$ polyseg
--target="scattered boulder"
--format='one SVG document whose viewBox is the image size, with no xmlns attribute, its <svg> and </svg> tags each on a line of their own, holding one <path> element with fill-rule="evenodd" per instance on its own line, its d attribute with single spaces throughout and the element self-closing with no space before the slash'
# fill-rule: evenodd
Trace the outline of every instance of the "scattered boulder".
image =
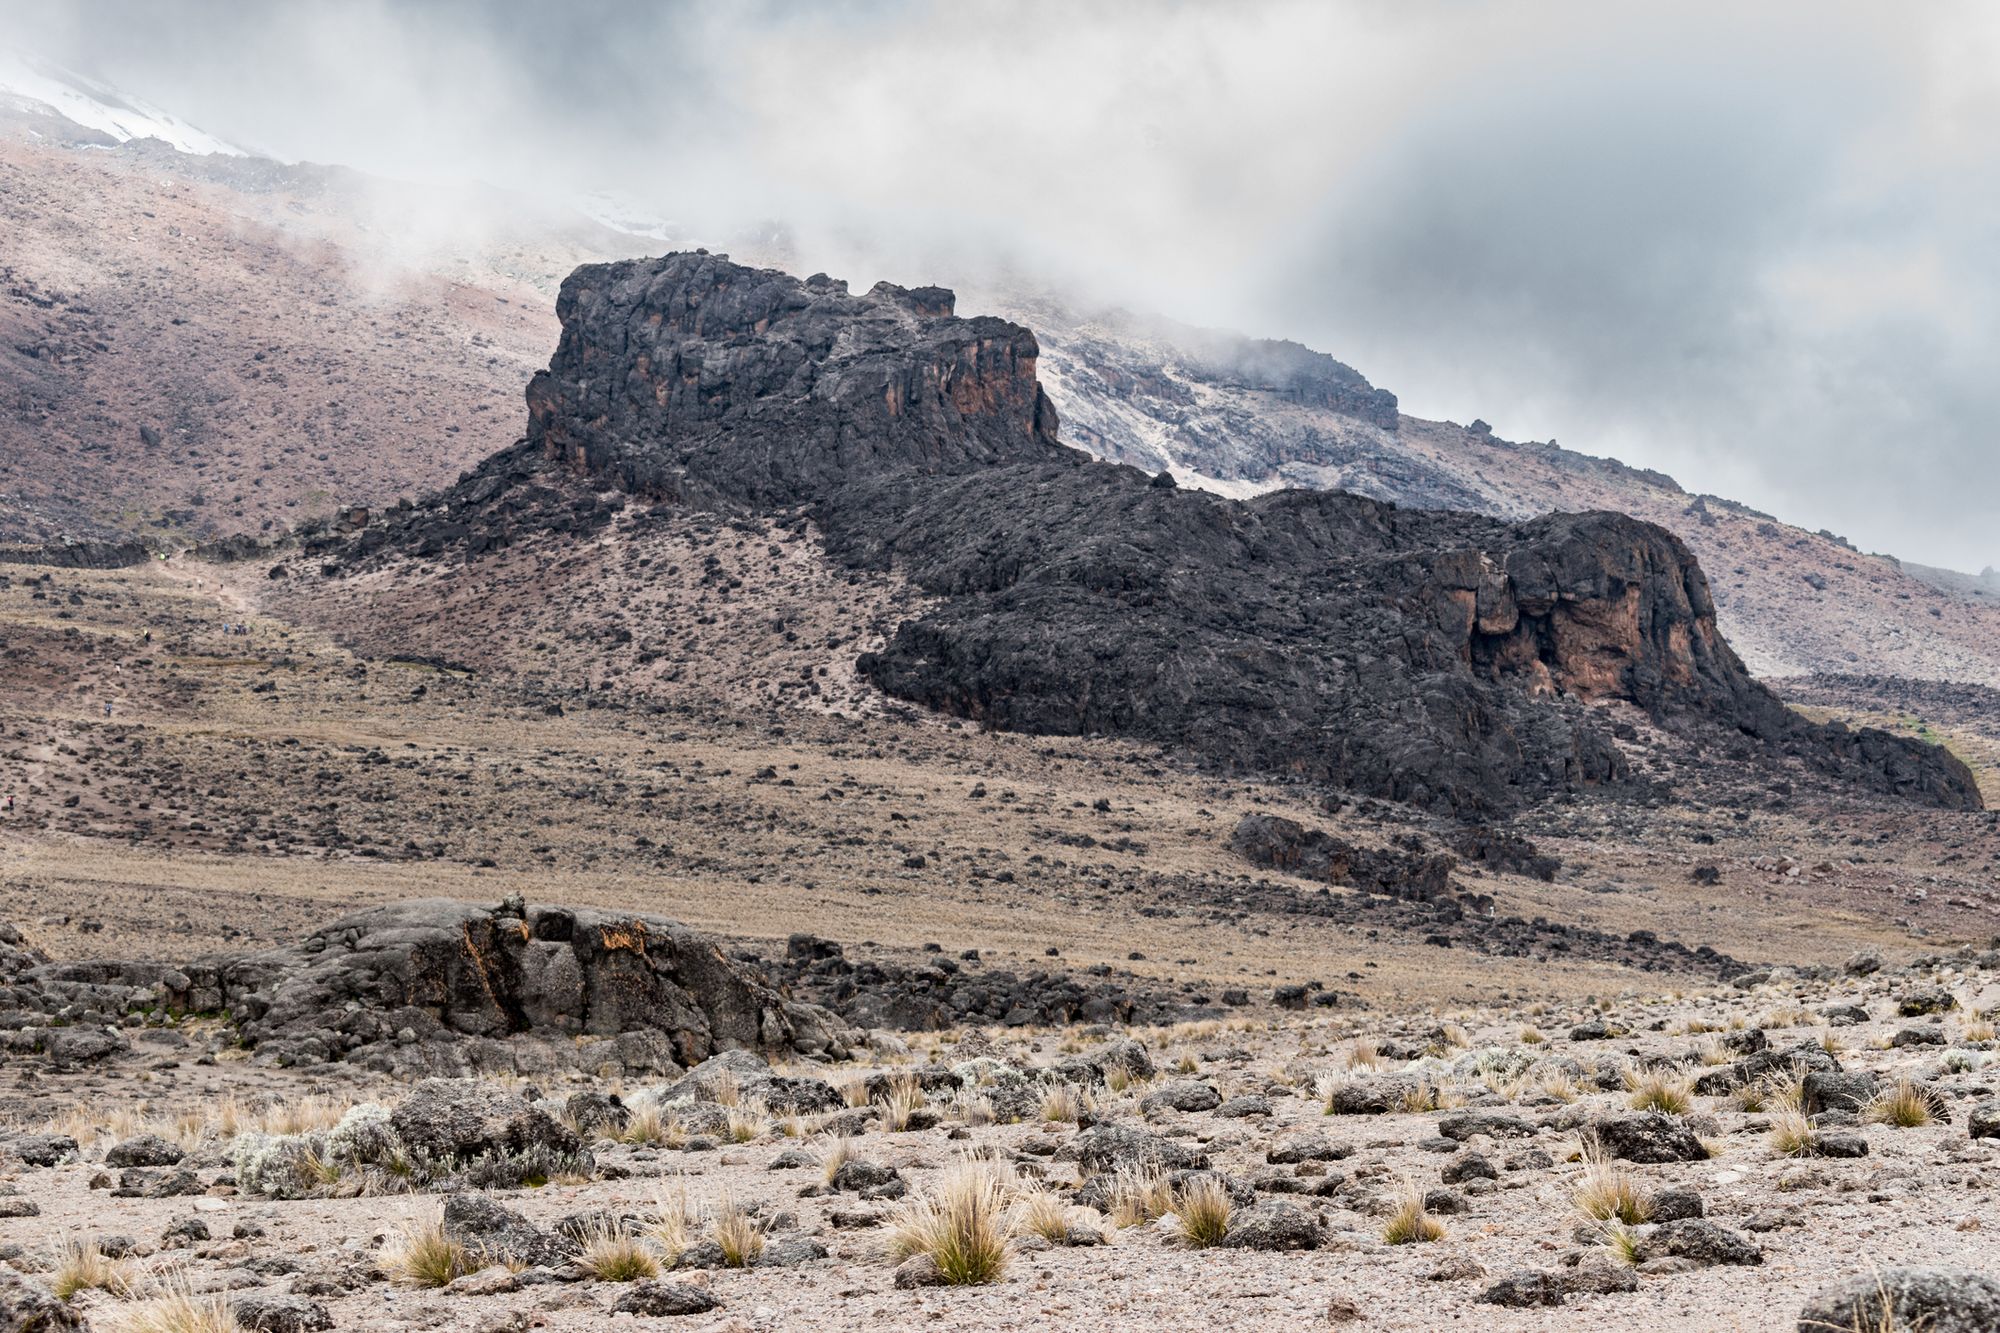
<svg viewBox="0 0 2000 1333">
<path fill-rule="evenodd" d="M 1684 1162 L 1706 1160 L 1708 1153 L 1690 1127 L 1681 1119 L 1655 1111 L 1612 1114 L 1601 1117 L 1591 1123 L 1589 1131 L 1607 1154 L 1620 1159 L 1645 1164 Z"/>
<path fill-rule="evenodd" d="M 1912 987 L 1906 990 L 1898 997 L 1897 1011 L 1900 1016 L 1911 1017 L 1945 1013 L 1957 1008 L 1957 1001 L 1950 991 L 1941 986 L 1925 984 Z"/>
<path fill-rule="evenodd" d="M 463 1246 L 476 1260 L 505 1261 L 511 1259 L 528 1265 L 553 1267 L 566 1263 L 575 1251 L 572 1245 L 559 1237 L 540 1230 L 520 1214 L 479 1193 L 466 1193 L 449 1196 L 443 1208 L 443 1230 L 447 1238 Z"/>
<path fill-rule="evenodd" d="M 141 1167 L 161 1167 L 177 1165 L 186 1156 L 180 1147 L 156 1135 L 141 1134 L 116 1144 L 106 1152 L 104 1161 L 107 1166 L 118 1168 Z"/>
<path fill-rule="evenodd" d="M 1318 1248 L 1323 1239 L 1322 1225 L 1318 1216 L 1287 1203 L 1272 1200 L 1258 1203 L 1232 1215 L 1223 1243 L 1226 1247 L 1273 1251 L 1309 1250 Z"/>
<path fill-rule="evenodd" d="M 66 1160 L 74 1160 L 80 1153 L 79 1145 L 72 1136 L 58 1134 L 30 1134 L 15 1138 L 9 1145 L 11 1150 L 24 1164 L 34 1167 L 52 1167 Z"/>
<path fill-rule="evenodd" d="M 612 1305 L 613 1312 L 656 1318 L 686 1316 L 708 1313 L 718 1308 L 719 1301 L 707 1289 L 684 1282 L 653 1280 L 639 1282 L 627 1288 Z"/>
<path fill-rule="evenodd" d="M 230 1299 L 230 1310 L 239 1328 L 250 1333 L 317 1333 L 334 1328 L 334 1322 L 327 1308 L 318 1302 L 298 1296 L 266 1293 L 250 1293 Z"/>
<path fill-rule="evenodd" d="M 1149 1113 L 1165 1110 L 1193 1113 L 1213 1110 L 1221 1104 L 1222 1098 L 1213 1085 L 1191 1081 L 1181 1081 L 1165 1085 L 1160 1089 L 1145 1096 L 1141 1102 L 1141 1111 Z"/>
<path fill-rule="evenodd" d="M 1087 1172 L 1107 1171 L 1119 1166 L 1152 1165 L 1167 1170 L 1201 1170 L 1209 1167 L 1209 1159 L 1205 1153 L 1172 1140 L 1129 1125 L 1115 1124 L 1099 1124 L 1080 1133 L 1063 1145 L 1054 1155 L 1057 1160 L 1075 1162 Z"/>
<path fill-rule="evenodd" d="M 1535 1133 L 1534 1125 L 1520 1116 L 1504 1112 L 1479 1110 L 1464 1110 L 1445 1113 L 1437 1123 L 1438 1133 L 1443 1137 L 1461 1142 L 1482 1134 L 1497 1139 L 1528 1137 Z"/>
<path fill-rule="evenodd" d="M 1809 1115 L 1816 1115 L 1832 1110 L 1859 1112 L 1875 1097 L 1880 1081 L 1874 1073 L 1867 1071 L 1815 1071 L 1806 1073 L 1802 1083 L 1802 1110 Z"/>
<path fill-rule="evenodd" d="M 1921 1329 L 1925 1333 L 1987 1333 L 2000 1328 L 2000 1282 L 1965 1270 L 1944 1268 L 1896 1267 L 1853 1277 L 1816 1293 L 1801 1309 L 1797 1325 L 1798 1333 L 1840 1333 L 1845 1330 L 1886 1328 Z"/>
<path fill-rule="evenodd" d="M 390 1122 L 396 1133 L 411 1150 L 441 1161 L 467 1161 L 484 1156 L 517 1156 L 538 1151 L 552 1154 L 577 1155 L 582 1146 L 575 1134 L 551 1116 L 514 1093 L 473 1080 L 430 1079 L 424 1081 L 390 1113 Z"/>
<path fill-rule="evenodd" d="M 1490 1285 L 1475 1298 L 1477 1302 L 1513 1308 L 1551 1307 L 1561 1305 L 1567 1293 L 1557 1274 L 1534 1270 L 1523 1270 L 1505 1275 Z"/>
<path fill-rule="evenodd" d="M 1761 1249 L 1745 1238 L 1715 1223 L 1700 1218 L 1689 1218 L 1638 1228 L 1638 1257 L 1641 1263 L 1661 1258 L 1685 1259 L 1700 1265 L 1758 1265 L 1764 1260 Z"/>
</svg>

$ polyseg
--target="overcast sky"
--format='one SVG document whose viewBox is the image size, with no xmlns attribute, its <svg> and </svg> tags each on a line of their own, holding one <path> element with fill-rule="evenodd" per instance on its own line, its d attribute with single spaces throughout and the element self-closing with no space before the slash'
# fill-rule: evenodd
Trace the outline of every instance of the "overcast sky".
<svg viewBox="0 0 2000 1333">
<path fill-rule="evenodd" d="M 1439 3 L 1219 0 L 1211 4 L 931 2 L 796 5 L 561 2 L 216 4 L 0 0 L 0 18 L 26 46 L 108 78 L 212 132 L 269 152 L 415 177 L 474 177 L 529 191 L 617 190 L 706 237 L 771 220 L 797 233 L 801 263 L 855 279 L 963 280 L 991 264 L 1011 264 L 1064 289 L 1260 335 L 1293 337 L 1352 363 L 1419 415 L 1491 421 L 1500 434 L 1617 456 L 1880 550 L 1977 571 L 2000 552 L 2000 6 L 1980 4 Z"/>
</svg>

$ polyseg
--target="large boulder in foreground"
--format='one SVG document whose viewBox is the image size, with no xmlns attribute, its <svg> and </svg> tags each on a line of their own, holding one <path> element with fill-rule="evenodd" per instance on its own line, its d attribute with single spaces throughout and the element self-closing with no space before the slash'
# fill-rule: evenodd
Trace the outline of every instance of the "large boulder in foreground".
<svg viewBox="0 0 2000 1333">
<path fill-rule="evenodd" d="M 1962 1269 L 1905 1267 L 1858 1275 L 1816 1294 L 1802 1307 L 1797 1324 L 1798 1333 L 1844 1333 L 1858 1329 L 1920 1329 L 1927 1333 L 1987 1333 L 2000 1328 L 2000 1282 Z"/>
<path fill-rule="evenodd" d="M 841 1046 L 844 1026 L 822 1010 L 786 1000 L 743 966 L 728 959 L 712 939 L 664 918 L 511 902 L 493 910 L 447 900 L 424 900 L 373 909 L 322 928 L 295 948 L 246 959 L 228 971 L 247 992 L 234 1001 L 247 1041 L 327 1045 L 331 1055 L 436 1029 L 480 1039 L 528 1035 L 556 1039 L 650 1035 L 665 1043 L 652 1061 L 641 1044 L 623 1064 L 691 1065 L 729 1048 L 824 1054 Z"/>
<path fill-rule="evenodd" d="M 0 1329 L 12 1333 L 61 1333 L 65 1330 L 85 1330 L 88 1326 L 85 1318 L 37 1284 L 0 1267 Z"/>
</svg>

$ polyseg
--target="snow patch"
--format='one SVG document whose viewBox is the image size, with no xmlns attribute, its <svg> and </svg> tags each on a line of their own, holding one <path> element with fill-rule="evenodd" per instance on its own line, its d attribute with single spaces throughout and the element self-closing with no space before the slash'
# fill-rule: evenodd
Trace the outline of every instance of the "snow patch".
<svg viewBox="0 0 2000 1333">
<path fill-rule="evenodd" d="M 0 51 L 0 92 L 44 107 L 82 127 L 95 130 L 123 142 L 149 138 L 162 140 L 180 152 L 198 155 L 250 156 L 243 150 L 178 119 L 159 108 L 56 65 L 28 56 Z"/>
</svg>

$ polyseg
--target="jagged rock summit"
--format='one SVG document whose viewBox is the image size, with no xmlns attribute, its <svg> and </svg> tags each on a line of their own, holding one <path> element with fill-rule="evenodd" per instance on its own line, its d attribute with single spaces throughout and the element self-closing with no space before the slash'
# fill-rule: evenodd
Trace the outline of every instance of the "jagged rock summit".
<svg viewBox="0 0 2000 1333">
<path fill-rule="evenodd" d="M 1810 770 L 1948 808 L 1978 806 L 1971 773 L 1941 748 L 1802 720 L 1750 676 L 1718 631 L 1707 581 L 1686 546 L 1664 529 L 1614 513 L 1557 514 L 1521 524 L 1448 511 L 1418 511 L 1341 492 L 1280 491 L 1245 502 L 1172 486 L 1066 447 L 1035 376 L 1036 339 L 1018 324 L 955 316 L 950 292 L 879 285 L 861 298 L 821 275 L 805 281 L 698 253 L 580 268 L 563 284 L 559 349 L 529 389 L 529 434 L 433 504 L 363 532 L 359 551 L 482 552 L 540 521 L 583 532 L 610 520 L 606 489 L 656 504 L 811 520 L 834 561 L 915 584 L 930 601 L 855 667 L 884 693 L 998 728 L 1048 734 L 1108 734 L 1159 742 L 1219 768 L 1304 778 L 1468 817 L 1488 817 L 1554 793 L 1633 780 L 1634 767 L 1601 704 L 1630 704 L 1709 762 L 1798 761 Z"/>
<path fill-rule="evenodd" d="M 586 474 L 608 476 L 643 494 L 709 506 L 780 507 L 812 500 L 843 483 L 895 470 L 929 473 L 1054 459 L 1059 453 L 1056 413 L 1036 378 L 1037 342 L 1029 330 L 993 317 L 958 318 L 950 290 L 878 284 L 861 297 L 822 273 L 804 281 L 699 252 L 582 268 L 562 287 L 557 307 L 564 331 L 549 369 L 535 376 L 528 391 L 530 445 Z"/>
</svg>

